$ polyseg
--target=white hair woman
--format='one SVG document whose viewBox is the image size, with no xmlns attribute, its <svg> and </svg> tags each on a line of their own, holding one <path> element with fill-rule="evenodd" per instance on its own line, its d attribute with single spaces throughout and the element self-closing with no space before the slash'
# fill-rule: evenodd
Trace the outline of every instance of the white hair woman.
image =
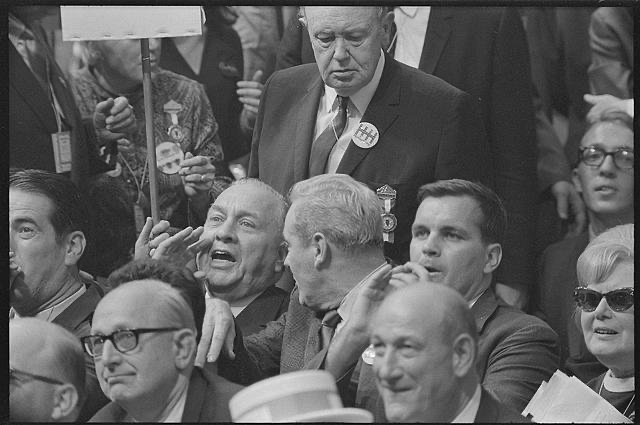
<svg viewBox="0 0 640 425">
<path fill-rule="evenodd" d="M 591 242 L 579 258 L 577 264 L 577 273 L 580 286 L 575 290 L 574 295 L 577 305 L 581 310 L 581 324 L 587 348 L 603 364 L 608 368 L 606 372 L 590 381 L 588 385 L 626 416 L 634 420 L 635 415 L 634 356 L 634 224 L 627 224 L 612 228 L 602 233 Z"/>
</svg>

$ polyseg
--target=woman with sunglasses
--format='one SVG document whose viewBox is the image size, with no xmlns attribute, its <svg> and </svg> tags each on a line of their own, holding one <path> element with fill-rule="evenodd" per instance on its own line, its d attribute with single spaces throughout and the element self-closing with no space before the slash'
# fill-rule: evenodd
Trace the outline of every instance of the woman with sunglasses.
<svg viewBox="0 0 640 425">
<path fill-rule="evenodd" d="M 592 241 L 578 259 L 577 266 L 578 281 L 581 286 L 575 290 L 574 295 L 577 305 L 581 310 L 581 324 L 587 349 L 609 370 L 587 383 L 589 386 L 626 416 L 634 420 L 635 415 L 634 356 L 634 224 L 628 224 L 614 227 L 601 234 Z"/>
</svg>

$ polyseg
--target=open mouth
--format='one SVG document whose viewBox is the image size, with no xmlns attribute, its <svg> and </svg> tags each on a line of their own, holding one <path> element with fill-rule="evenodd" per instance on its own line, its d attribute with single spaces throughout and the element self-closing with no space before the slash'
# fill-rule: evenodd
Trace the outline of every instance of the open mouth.
<svg viewBox="0 0 640 425">
<path fill-rule="evenodd" d="M 616 191 L 617 189 L 611 186 L 606 186 L 602 185 L 604 186 L 599 186 L 595 188 L 596 193 L 597 192 L 604 193 L 612 193 Z"/>
<path fill-rule="evenodd" d="M 232 254 L 227 251 L 223 250 L 213 250 L 211 253 L 211 259 L 213 260 L 217 260 L 231 262 L 236 262 L 235 258 Z"/>
<path fill-rule="evenodd" d="M 615 331 L 607 328 L 596 328 L 594 331 L 594 333 L 602 335 L 614 335 L 619 333 Z"/>
</svg>

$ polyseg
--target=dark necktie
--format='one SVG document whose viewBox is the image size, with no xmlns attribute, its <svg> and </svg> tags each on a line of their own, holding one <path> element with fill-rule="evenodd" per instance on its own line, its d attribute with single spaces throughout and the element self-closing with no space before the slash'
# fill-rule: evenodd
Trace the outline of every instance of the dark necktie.
<svg viewBox="0 0 640 425">
<path fill-rule="evenodd" d="M 313 143 L 311 150 L 309 165 L 309 177 L 323 174 L 331 151 L 333 147 L 344 130 L 347 119 L 347 111 L 348 97 L 337 96 L 338 102 L 338 112 L 327 127 L 318 137 Z"/>
<path fill-rule="evenodd" d="M 322 320 L 322 323 L 320 331 L 320 350 L 326 348 L 329 344 L 335 332 L 337 325 L 341 319 L 340 315 L 338 314 L 337 310 L 331 310 L 326 312 Z"/>
</svg>

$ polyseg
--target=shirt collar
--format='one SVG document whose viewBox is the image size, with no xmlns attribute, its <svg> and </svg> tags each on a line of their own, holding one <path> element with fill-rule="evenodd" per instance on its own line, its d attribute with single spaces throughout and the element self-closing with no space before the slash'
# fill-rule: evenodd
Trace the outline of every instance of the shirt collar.
<svg viewBox="0 0 640 425">
<path fill-rule="evenodd" d="M 339 314 L 341 319 L 341 323 L 346 322 L 350 314 L 350 312 L 359 292 L 372 275 L 387 264 L 386 261 L 372 271 L 353 288 L 346 295 L 341 302 L 337 310 L 338 314 Z"/>
<path fill-rule="evenodd" d="M 419 8 L 416 6 L 399 6 L 395 9 L 400 11 L 406 15 L 410 17 L 415 17 L 417 13 Z"/>
<path fill-rule="evenodd" d="M 465 407 L 451 423 L 474 423 L 479 408 L 481 396 L 481 387 L 478 383 L 474 394 Z"/>
<path fill-rule="evenodd" d="M 635 390 L 635 377 L 633 376 L 626 378 L 617 378 L 613 375 L 611 370 L 608 370 L 605 374 L 603 380 L 603 385 L 606 390 L 610 392 L 627 392 Z"/>
<path fill-rule="evenodd" d="M 472 308 L 479 298 L 486 292 L 488 288 L 484 288 L 486 289 L 484 290 L 469 302 L 469 308 Z"/>
<path fill-rule="evenodd" d="M 384 67 L 385 61 L 385 56 L 381 49 L 380 53 L 380 57 L 374 74 L 370 82 L 353 95 L 349 97 L 350 105 L 354 106 L 361 117 L 366 110 L 379 84 Z M 335 89 L 325 84 L 324 108 L 327 113 L 331 112 L 337 104 L 336 100 L 337 94 Z M 351 110 L 349 115 L 352 115 Z"/>
<path fill-rule="evenodd" d="M 46 321 L 51 322 L 66 309 L 75 301 L 82 295 L 87 291 L 86 286 L 83 284 L 76 292 L 64 300 L 57 304 L 38 313 L 34 317 L 37 319 Z M 16 311 L 12 309 L 14 318 L 21 318 Z"/>
</svg>

